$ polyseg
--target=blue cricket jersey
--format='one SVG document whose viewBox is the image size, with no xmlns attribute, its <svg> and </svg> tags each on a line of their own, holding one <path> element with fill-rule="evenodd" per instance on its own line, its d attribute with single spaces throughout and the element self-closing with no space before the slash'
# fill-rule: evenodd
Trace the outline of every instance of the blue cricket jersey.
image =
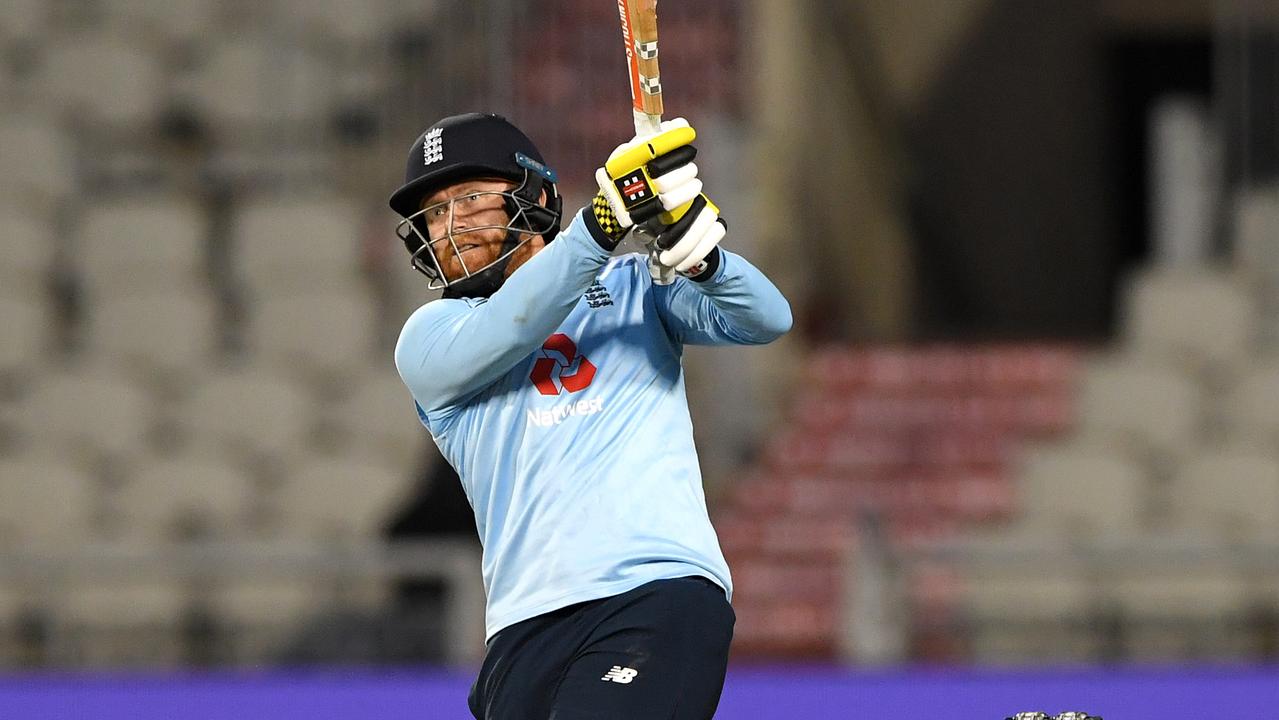
<svg viewBox="0 0 1279 720">
<path fill-rule="evenodd" d="M 680 278 L 667 287 L 652 283 L 643 255 L 613 257 L 594 239 L 599 227 L 582 212 L 557 239 L 519 268 L 490 299 L 441 299 L 422 306 L 408 319 L 395 350 L 396 365 L 417 404 L 419 417 L 459 476 L 472 506 L 483 547 L 487 637 L 512 624 L 575 603 L 619 594 L 654 580 L 700 574 L 718 583 L 731 598 L 730 575 L 708 516 L 685 392 L 681 356 L 685 344 L 764 344 L 780 336 L 791 327 L 790 306 L 775 286 L 743 257 L 721 250 L 719 269 L 703 283 Z"/>
</svg>

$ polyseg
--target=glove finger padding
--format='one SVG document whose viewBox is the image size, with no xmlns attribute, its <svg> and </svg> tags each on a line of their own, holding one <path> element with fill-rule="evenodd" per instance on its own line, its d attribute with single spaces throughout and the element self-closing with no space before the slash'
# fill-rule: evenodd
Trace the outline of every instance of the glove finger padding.
<svg viewBox="0 0 1279 720">
<path fill-rule="evenodd" d="M 699 267 L 723 239 L 726 235 L 726 225 L 722 219 L 715 218 L 703 235 L 699 243 L 691 253 L 675 267 L 677 272 L 692 275 L 699 275 L 703 268 Z"/>
<path fill-rule="evenodd" d="M 696 213 L 689 213 L 693 218 L 693 222 L 671 248 L 663 250 L 659 255 L 659 260 L 662 264 L 684 270 L 683 265 L 692 258 L 694 263 L 705 255 L 696 256 L 695 252 L 702 246 L 704 240 L 712 230 L 712 226 L 717 224 L 717 218 L 714 212 L 707 210 L 702 210 Z"/>
<path fill-rule="evenodd" d="M 690 163 L 667 174 L 653 179 L 653 185 L 665 211 L 660 218 L 662 224 L 672 224 L 687 211 L 687 206 L 702 193 L 703 183 L 697 176 L 698 169 L 695 163 Z"/>
<path fill-rule="evenodd" d="M 697 182 L 699 169 L 695 162 L 688 162 L 666 173 L 653 177 L 653 187 L 658 194 L 668 194 L 677 189 L 692 182 Z"/>
<path fill-rule="evenodd" d="M 660 265 L 673 269 L 680 273 L 695 275 L 699 273 L 698 267 L 726 235 L 726 224 L 718 215 L 718 208 L 702 194 L 693 199 L 690 206 L 674 224 L 659 228 L 652 243 L 657 250 L 656 259 Z"/>
</svg>

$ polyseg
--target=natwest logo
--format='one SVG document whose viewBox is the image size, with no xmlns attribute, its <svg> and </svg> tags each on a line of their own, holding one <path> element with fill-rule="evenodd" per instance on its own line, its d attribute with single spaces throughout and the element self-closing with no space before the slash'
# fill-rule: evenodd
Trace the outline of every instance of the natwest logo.
<svg viewBox="0 0 1279 720">
<path fill-rule="evenodd" d="M 556 333 L 545 342 L 533 367 L 530 379 L 541 394 L 551 396 L 558 396 L 563 391 L 570 393 L 578 392 L 589 386 L 593 380 L 597 369 L 585 356 L 579 355 L 575 344 L 566 334 Z"/>
</svg>

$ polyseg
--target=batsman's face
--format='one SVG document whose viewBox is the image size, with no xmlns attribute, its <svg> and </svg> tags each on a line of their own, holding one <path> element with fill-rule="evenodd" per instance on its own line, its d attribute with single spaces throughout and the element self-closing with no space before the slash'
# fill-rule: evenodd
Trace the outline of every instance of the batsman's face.
<svg viewBox="0 0 1279 720">
<path fill-rule="evenodd" d="M 515 183 L 500 179 L 478 179 L 454 183 L 423 199 L 422 207 L 432 248 L 443 272 L 449 281 L 460 280 L 483 269 L 500 258 L 510 222 L 504 194 L 516 189 Z M 515 252 L 507 266 L 507 276 L 545 244 L 539 236 L 530 238 L 527 234 L 520 239 L 529 240 Z"/>
</svg>

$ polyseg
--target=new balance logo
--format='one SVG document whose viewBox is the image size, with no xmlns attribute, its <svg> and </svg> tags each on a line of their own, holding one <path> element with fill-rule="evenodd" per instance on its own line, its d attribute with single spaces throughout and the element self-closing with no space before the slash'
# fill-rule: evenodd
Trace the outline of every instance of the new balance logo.
<svg viewBox="0 0 1279 720">
<path fill-rule="evenodd" d="M 632 668 L 627 668 L 619 666 L 614 666 L 600 679 L 604 681 L 609 681 L 621 684 L 628 684 L 632 682 L 638 674 L 638 671 Z"/>
</svg>

